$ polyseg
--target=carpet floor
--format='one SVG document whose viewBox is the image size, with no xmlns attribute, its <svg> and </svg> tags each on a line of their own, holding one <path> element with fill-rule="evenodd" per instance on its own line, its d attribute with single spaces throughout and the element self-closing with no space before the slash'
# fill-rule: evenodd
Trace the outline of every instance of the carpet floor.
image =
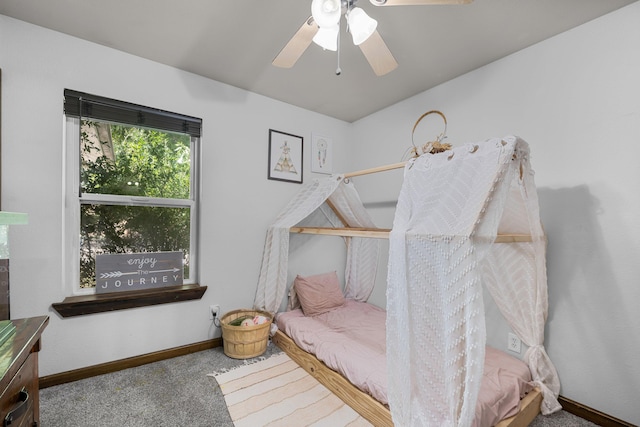
<svg viewBox="0 0 640 427">
<path fill-rule="evenodd" d="M 270 342 L 266 353 L 260 357 L 244 361 L 228 358 L 220 347 L 91 378 L 47 388 L 40 390 L 40 427 L 105 427 L 109 426 L 130 427 L 193 426 L 200 427 L 234 427 L 221 390 L 215 379 L 207 375 L 214 372 L 230 371 L 237 367 L 267 358 L 281 351 Z M 548 417 L 538 416 L 530 426 L 534 427 L 593 427 L 595 424 L 561 411 Z"/>
</svg>

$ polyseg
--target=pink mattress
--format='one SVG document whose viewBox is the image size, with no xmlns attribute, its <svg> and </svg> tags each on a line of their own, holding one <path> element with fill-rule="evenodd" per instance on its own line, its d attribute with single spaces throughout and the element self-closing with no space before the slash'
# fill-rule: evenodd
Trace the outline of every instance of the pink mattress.
<svg viewBox="0 0 640 427">
<path fill-rule="evenodd" d="M 305 317 L 300 309 L 277 314 L 275 319 L 279 329 L 295 341 L 300 348 L 314 355 L 329 367 L 341 374 L 357 387 L 385 405 L 389 403 L 386 394 L 387 383 L 386 372 L 386 314 L 384 310 L 370 304 L 347 300 L 344 306 L 314 317 Z M 476 419 L 473 425 L 479 427 L 490 426 L 518 412 L 520 399 L 533 388 L 530 384 L 531 378 L 528 367 L 520 360 L 487 346 L 485 361 L 484 375 L 476 408 Z"/>
</svg>

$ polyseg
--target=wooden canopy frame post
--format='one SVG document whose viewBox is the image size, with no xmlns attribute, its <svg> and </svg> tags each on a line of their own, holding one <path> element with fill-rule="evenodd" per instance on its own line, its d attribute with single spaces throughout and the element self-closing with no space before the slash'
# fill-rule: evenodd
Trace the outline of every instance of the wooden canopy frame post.
<svg viewBox="0 0 640 427">
<path fill-rule="evenodd" d="M 347 221 L 340 213 L 333 203 L 331 203 L 327 198 L 326 203 L 330 207 L 345 226 L 346 227 L 290 227 L 290 233 L 306 234 L 329 235 L 347 237 L 362 237 L 388 239 L 391 229 L 379 228 L 347 227 Z M 345 180 L 353 177 L 360 176 L 393 170 L 402 168 L 406 166 L 407 162 L 400 162 L 342 174 Z M 499 234 L 493 243 L 505 243 L 532 242 L 532 236 L 524 234 Z"/>
</svg>

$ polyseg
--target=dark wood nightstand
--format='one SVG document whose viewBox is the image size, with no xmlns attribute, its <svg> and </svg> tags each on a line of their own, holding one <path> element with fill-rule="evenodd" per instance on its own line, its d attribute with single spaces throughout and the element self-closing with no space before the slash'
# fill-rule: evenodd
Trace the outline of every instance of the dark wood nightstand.
<svg viewBox="0 0 640 427">
<path fill-rule="evenodd" d="M 1 377 L 0 384 L 0 420 L 3 426 L 39 426 L 38 352 L 40 348 L 40 341 L 41 335 L 49 320 L 48 315 L 30 318 L 11 320 L 15 328 L 14 332 L 0 347 L 0 373 Z"/>
</svg>

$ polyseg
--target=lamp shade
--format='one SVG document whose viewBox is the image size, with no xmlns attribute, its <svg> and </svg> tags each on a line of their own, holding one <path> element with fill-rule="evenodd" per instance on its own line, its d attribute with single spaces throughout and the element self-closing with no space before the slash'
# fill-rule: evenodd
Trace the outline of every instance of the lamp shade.
<svg viewBox="0 0 640 427">
<path fill-rule="evenodd" d="M 312 15 L 315 21 L 320 28 L 336 26 L 340 20 L 341 12 L 341 5 L 340 0 L 313 0 L 311 6 Z"/>
<path fill-rule="evenodd" d="M 351 32 L 354 44 L 359 45 L 369 38 L 375 31 L 377 27 L 377 21 L 367 15 L 365 11 L 359 7 L 355 7 L 348 13 L 348 21 L 349 31 Z"/>
<path fill-rule="evenodd" d="M 337 51 L 337 42 L 339 30 L 339 26 L 336 25 L 332 27 L 320 27 L 317 33 L 313 38 L 313 42 L 314 42 L 326 50 Z"/>
</svg>

